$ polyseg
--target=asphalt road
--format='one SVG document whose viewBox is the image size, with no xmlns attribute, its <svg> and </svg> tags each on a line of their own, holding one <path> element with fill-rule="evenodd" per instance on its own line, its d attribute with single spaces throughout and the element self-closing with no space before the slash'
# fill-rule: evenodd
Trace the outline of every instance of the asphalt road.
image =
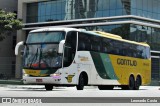
<svg viewBox="0 0 160 106">
<path fill-rule="evenodd" d="M 76 90 L 76 87 L 56 87 L 51 91 L 46 91 L 44 87 L 45 86 L 37 85 L 0 85 L 0 97 L 160 97 L 160 87 L 158 86 L 144 86 L 140 87 L 140 90 L 122 90 L 119 88 L 114 88 L 114 90 L 100 90 L 96 87 L 85 87 L 85 89 L 81 91 Z"/>
</svg>

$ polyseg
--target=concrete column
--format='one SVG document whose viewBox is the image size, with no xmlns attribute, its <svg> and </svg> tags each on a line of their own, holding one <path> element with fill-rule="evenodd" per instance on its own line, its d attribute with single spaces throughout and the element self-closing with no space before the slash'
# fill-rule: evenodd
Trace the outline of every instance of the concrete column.
<svg viewBox="0 0 160 106">
<path fill-rule="evenodd" d="M 23 0 L 18 0 L 18 18 L 23 20 L 23 23 L 27 22 L 26 21 L 26 3 L 23 2 Z M 16 64 L 15 77 L 18 78 L 22 78 L 22 56 L 20 54 L 20 50 L 23 48 L 21 47 L 20 46 L 19 54 L 20 55 L 16 56 Z M 26 37 L 25 39 L 26 36 L 25 31 L 21 30 L 17 31 L 17 43 L 21 41 L 25 41 Z"/>
<path fill-rule="evenodd" d="M 22 1 L 25 1 L 23 0 L 18 0 L 18 18 L 22 19 L 24 24 L 25 22 L 26 24 L 26 16 L 27 8 L 26 10 L 27 6 L 26 8 L 26 3 Z"/>
<path fill-rule="evenodd" d="M 20 47 L 19 51 L 19 55 L 17 56 L 16 57 L 16 66 L 15 77 L 18 78 L 22 78 L 22 57 L 20 53 L 20 52 L 23 48 L 24 47 Z M 25 39 L 25 31 L 19 30 L 21 31 L 17 31 L 17 43 L 20 41 L 25 41 L 26 37 Z"/>
</svg>

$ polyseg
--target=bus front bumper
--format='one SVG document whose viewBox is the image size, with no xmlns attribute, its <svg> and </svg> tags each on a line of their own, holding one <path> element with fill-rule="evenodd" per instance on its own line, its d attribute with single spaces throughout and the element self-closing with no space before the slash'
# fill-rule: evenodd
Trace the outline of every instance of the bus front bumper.
<svg viewBox="0 0 160 106">
<path fill-rule="evenodd" d="M 61 84 L 61 79 L 60 78 L 46 77 L 29 77 L 23 76 L 23 83 L 26 84 L 56 84 L 54 85 L 58 84 Z"/>
</svg>

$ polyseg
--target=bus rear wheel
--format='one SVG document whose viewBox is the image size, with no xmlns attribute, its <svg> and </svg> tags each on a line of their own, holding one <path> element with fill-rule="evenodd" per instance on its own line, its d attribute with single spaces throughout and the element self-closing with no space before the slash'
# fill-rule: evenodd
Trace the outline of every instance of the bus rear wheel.
<svg viewBox="0 0 160 106">
<path fill-rule="evenodd" d="M 99 85 L 98 88 L 100 90 L 113 90 L 114 86 L 110 85 Z"/>
<path fill-rule="evenodd" d="M 82 74 L 80 74 L 79 81 L 78 85 L 76 86 L 77 90 L 83 90 L 84 89 L 85 81 L 84 83 L 84 78 Z"/>
<path fill-rule="evenodd" d="M 135 88 L 135 81 L 133 76 L 130 76 L 129 80 L 129 84 L 127 85 L 123 85 L 121 88 L 124 90 L 134 90 Z"/>
<path fill-rule="evenodd" d="M 47 84 L 49 85 L 45 85 L 45 89 L 48 91 L 52 91 L 53 87 L 53 85 Z"/>
<path fill-rule="evenodd" d="M 139 90 L 139 88 L 141 84 L 141 77 L 139 76 L 137 76 L 135 83 L 135 90 Z"/>
</svg>

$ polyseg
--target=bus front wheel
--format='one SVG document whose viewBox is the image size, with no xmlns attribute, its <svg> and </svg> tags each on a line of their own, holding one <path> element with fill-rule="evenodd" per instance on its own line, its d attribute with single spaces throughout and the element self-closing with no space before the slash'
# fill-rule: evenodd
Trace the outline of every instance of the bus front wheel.
<svg viewBox="0 0 160 106">
<path fill-rule="evenodd" d="M 52 91 L 53 87 L 53 85 L 47 84 L 49 85 L 45 85 L 45 89 L 48 91 Z"/>
<path fill-rule="evenodd" d="M 82 74 L 80 74 L 79 81 L 78 85 L 76 86 L 77 90 L 83 90 L 84 89 L 85 81 L 84 83 L 84 78 Z"/>
</svg>

